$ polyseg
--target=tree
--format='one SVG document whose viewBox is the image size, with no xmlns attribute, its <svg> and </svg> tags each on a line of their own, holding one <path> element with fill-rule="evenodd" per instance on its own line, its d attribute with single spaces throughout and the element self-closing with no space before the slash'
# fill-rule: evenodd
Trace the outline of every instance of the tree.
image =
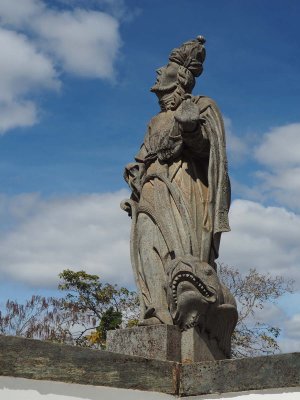
<svg viewBox="0 0 300 400">
<path fill-rule="evenodd" d="M 119 288 L 115 285 L 103 284 L 98 276 L 88 274 L 84 271 L 75 272 L 71 270 L 64 270 L 59 276 L 61 280 L 58 287 L 61 291 L 66 292 L 65 296 L 60 298 L 51 297 L 33 296 L 22 305 L 15 301 L 8 300 L 4 310 L 0 311 L 0 334 L 7 335 L 13 335 L 83 346 L 101 348 L 105 347 L 106 334 L 107 330 L 126 326 L 133 323 L 136 319 L 138 307 L 137 295 L 123 287 Z"/>
<path fill-rule="evenodd" d="M 9 300 L 6 302 L 5 309 L 0 312 L 0 333 L 3 335 L 7 335 L 22 336 L 27 338 L 31 338 L 56 341 L 66 343 L 71 341 L 71 337 L 68 328 L 71 322 L 70 317 L 68 320 L 68 313 L 64 312 L 62 299 L 57 299 L 53 297 L 33 296 L 23 304 L 20 304 L 16 301 Z"/>
<path fill-rule="evenodd" d="M 64 310 L 68 310 L 71 316 L 75 319 L 78 330 L 73 332 L 72 335 L 76 344 L 88 346 L 105 346 L 106 334 L 107 330 L 123 327 L 137 318 L 138 306 L 138 301 L 136 293 L 128 290 L 128 289 L 107 283 L 103 284 L 100 280 L 99 276 L 88 274 L 84 271 L 75 272 L 68 269 L 62 272 L 59 276 L 61 280 L 58 288 L 66 293 L 63 303 Z"/>
<path fill-rule="evenodd" d="M 232 354 L 234 358 L 252 356 L 272 354 L 280 350 L 277 340 L 281 330 L 277 327 L 257 321 L 257 312 L 262 310 L 269 303 L 274 302 L 281 296 L 286 293 L 291 293 L 293 290 L 293 280 L 286 280 L 280 276 L 273 277 L 269 273 L 265 274 L 261 274 L 255 269 L 250 269 L 247 275 L 243 276 L 236 268 L 221 264 L 219 264 L 218 272 L 221 280 L 230 290 L 237 302 L 239 311 L 239 318 L 232 340 Z"/>
<path fill-rule="evenodd" d="M 106 332 L 111 329 L 136 326 L 139 309 L 137 295 L 123 287 L 102 282 L 98 276 L 88 274 L 84 271 L 75 272 L 68 269 L 59 274 L 60 279 L 59 288 L 65 295 L 61 298 L 34 296 L 23 304 L 11 300 L 7 301 L 5 309 L 0 314 L 0 334 L 21 336 L 95 348 L 105 348 Z M 239 311 L 239 320 L 233 336 L 233 357 L 253 356 L 263 354 L 271 354 L 279 350 L 277 339 L 280 332 L 280 328 L 257 321 L 257 311 L 262 311 L 266 304 L 274 302 L 285 293 L 292 293 L 292 281 L 277 276 L 273 277 L 268 274 L 260 274 L 253 268 L 244 276 L 235 268 L 220 264 L 218 270 L 220 278 L 229 289 L 237 300 Z"/>
</svg>

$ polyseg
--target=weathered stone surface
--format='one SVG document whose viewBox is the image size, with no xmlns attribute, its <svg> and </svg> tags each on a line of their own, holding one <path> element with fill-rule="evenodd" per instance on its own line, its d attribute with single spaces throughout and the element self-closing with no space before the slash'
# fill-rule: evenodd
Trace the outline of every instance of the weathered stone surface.
<svg viewBox="0 0 300 400">
<path fill-rule="evenodd" d="M 107 352 L 62 345 L 22 338 L 0 336 L 0 375 L 40 380 L 49 380 L 74 383 L 161 392 L 181 396 L 189 396 L 213 393 L 239 392 L 243 391 L 273 388 L 295 387 L 300 386 L 300 353 L 233 360 L 225 360 L 187 364 L 149 359 Z"/>
<path fill-rule="evenodd" d="M 153 359 L 173 361 L 181 361 L 181 334 L 180 330 L 177 326 L 169 325 L 152 325 L 154 326 L 149 326 L 118 330 L 109 331 L 107 335 L 107 350 L 123 354 L 140 356 Z"/>
<path fill-rule="evenodd" d="M 182 365 L 181 369 L 180 386 L 180 396 L 189 396 L 212 393 L 222 393 L 263 389 L 300 386 L 300 353 L 287 354 L 241 359 L 216 361 L 204 363 L 196 363 L 188 365 Z"/>
<path fill-rule="evenodd" d="M 108 386 L 119 388 L 127 388 L 161 392 L 173 394 L 177 391 L 178 385 L 177 364 L 173 363 L 153 360 L 102 351 L 81 348 L 22 338 L 0 336 L 0 375 L 27 378 L 41 380 L 50 380 L 93 385 Z"/>
<path fill-rule="evenodd" d="M 205 361 L 221 360 L 226 358 L 224 354 L 220 349 L 215 339 L 209 340 L 207 333 L 201 333 L 197 327 L 183 332 L 181 338 L 181 362 L 185 363 Z"/>
<path fill-rule="evenodd" d="M 213 100 L 205 96 L 191 96 L 197 78 L 202 72 L 206 54 L 204 36 L 200 36 L 171 51 L 168 64 L 157 70 L 157 79 L 151 90 L 158 98 L 161 111 L 150 120 L 142 145 L 134 161 L 125 166 L 124 177 L 132 192 L 130 199 L 123 200 L 121 207 L 132 217 L 131 242 L 131 261 L 138 290 L 141 308 L 140 326 L 161 324 L 178 326 L 183 330 L 199 327 L 202 331 L 215 338 L 219 348 L 218 354 L 224 354 L 223 358 L 229 358 L 231 353 L 231 337 L 238 318 L 236 303 L 228 288 L 222 285 L 217 274 L 215 260 L 218 256 L 221 234 L 230 230 L 228 219 L 230 200 L 230 185 L 228 175 L 224 125 L 220 111 Z"/>
<path fill-rule="evenodd" d="M 170 325 L 153 325 L 151 326 L 144 326 L 128 329 L 113 330 L 108 332 L 107 337 L 107 350 L 112 352 L 143 357 L 153 359 L 182 362 L 193 362 L 219 360 L 226 358 L 219 348 L 215 339 L 210 340 L 205 332 L 201 333 L 197 327 L 186 330 L 188 331 L 181 332 L 178 326 Z"/>
</svg>

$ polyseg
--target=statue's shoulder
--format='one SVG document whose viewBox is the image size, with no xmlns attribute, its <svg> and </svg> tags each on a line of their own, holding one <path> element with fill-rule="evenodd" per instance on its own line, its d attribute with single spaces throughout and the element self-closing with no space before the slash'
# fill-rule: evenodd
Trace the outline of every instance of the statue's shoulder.
<svg viewBox="0 0 300 400">
<path fill-rule="evenodd" d="M 193 96 L 192 98 L 192 101 L 199 106 L 200 110 L 203 111 L 209 107 L 211 107 L 219 111 L 219 109 L 215 101 L 211 98 L 207 96 L 201 95 L 197 96 Z"/>
<path fill-rule="evenodd" d="M 161 115 L 164 113 L 161 112 L 159 112 L 153 116 L 152 117 L 148 123 L 148 126 L 150 126 L 156 123 L 161 119 Z"/>
</svg>

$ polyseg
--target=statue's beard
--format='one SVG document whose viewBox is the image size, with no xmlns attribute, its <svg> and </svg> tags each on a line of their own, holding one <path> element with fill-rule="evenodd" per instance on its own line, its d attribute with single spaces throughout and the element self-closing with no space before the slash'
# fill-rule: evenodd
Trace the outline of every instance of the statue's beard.
<svg viewBox="0 0 300 400">
<path fill-rule="evenodd" d="M 185 97 L 186 93 L 179 83 L 175 85 L 175 88 L 173 84 L 170 91 L 170 89 L 165 87 L 163 88 L 159 88 L 159 85 L 155 85 L 151 88 L 151 92 L 154 92 L 157 96 L 159 100 L 159 104 L 161 108 L 162 111 L 173 110 L 175 110 L 180 104 Z"/>
<path fill-rule="evenodd" d="M 151 87 L 150 91 L 157 94 L 158 96 L 162 94 L 167 93 L 173 92 L 176 88 L 177 86 L 177 82 L 174 82 L 168 85 L 161 85 L 158 78 L 155 84 Z"/>
</svg>

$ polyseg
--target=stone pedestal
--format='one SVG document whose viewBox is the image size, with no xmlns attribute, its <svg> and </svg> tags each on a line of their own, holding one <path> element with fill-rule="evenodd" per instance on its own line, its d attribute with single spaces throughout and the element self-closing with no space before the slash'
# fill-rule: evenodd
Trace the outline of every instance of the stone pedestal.
<svg viewBox="0 0 300 400">
<path fill-rule="evenodd" d="M 200 333 L 199 328 L 192 328 L 181 333 L 181 362 L 185 363 L 192 362 L 208 361 L 221 360 L 226 358 L 222 351 L 219 348 L 216 339 L 209 339 L 207 333 Z"/>
<path fill-rule="evenodd" d="M 154 326 L 149 326 L 126 329 L 115 330 L 107 332 L 107 350 L 113 352 L 122 354 L 131 355 L 154 359 L 172 361 L 181 361 L 181 348 L 180 344 L 181 336 L 181 332 L 177 326 L 165 325 L 152 325 Z"/>
<path fill-rule="evenodd" d="M 226 358 L 219 348 L 215 340 L 209 340 L 206 334 L 202 334 L 197 328 L 192 328 L 182 333 L 177 326 L 167 325 L 154 325 L 149 326 L 110 331 L 107 334 L 107 350 L 112 352 L 143 357 L 153 359 L 182 362 L 184 363 L 219 360 Z"/>
</svg>

